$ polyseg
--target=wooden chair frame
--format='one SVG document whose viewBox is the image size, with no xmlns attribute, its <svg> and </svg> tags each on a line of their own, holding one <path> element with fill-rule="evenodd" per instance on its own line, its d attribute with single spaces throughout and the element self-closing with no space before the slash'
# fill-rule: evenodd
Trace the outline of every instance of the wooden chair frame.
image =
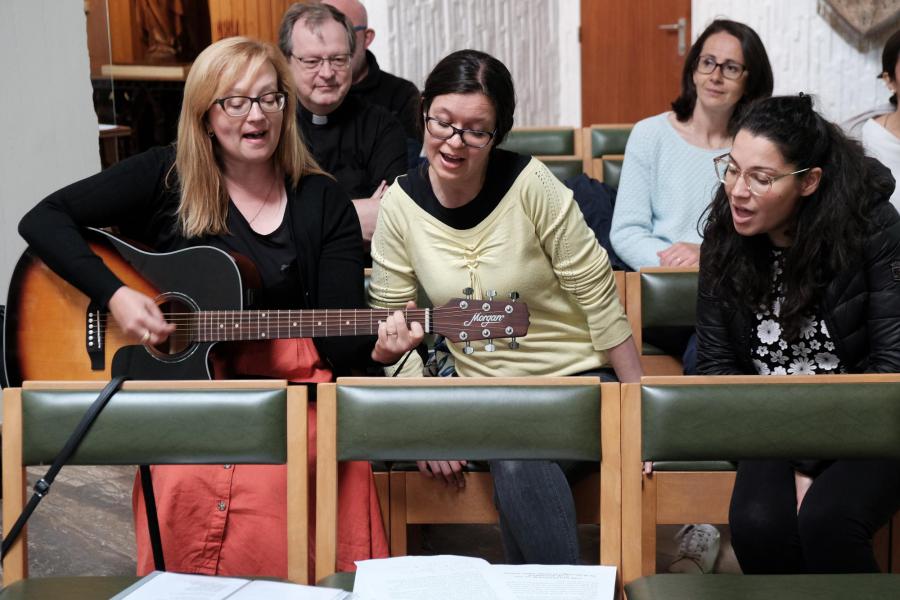
<svg viewBox="0 0 900 600">
<path fill-rule="evenodd" d="M 513 386 L 534 385 L 549 386 L 582 385 L 596 382 L 596 378 L 560 377 L 538 378 L 340 378 L 336 384 L 319 384 L 317 394 L 317 447 L 316 548 L 316 582 L 335 572 L 337 484 L 336 395 L 337 385 L 400 387 L 485 386 Z M 424 479 L 417 473 L 392 473 L 390 481 L 390 526 L 392 546 L 399 537 L 405 538 L 405 528 L 408 523 L 495 523 L 497 518 L 492 499 L 493 492 L 488 473 L 469 473 L 465 490 L 451 490 Z M 599 478 L 599 503 L 580 507 L 600 522 L 600 560 L 601 564 L 621 566 L 621 504 L 620 407 L 618 383 L 601 383 L 601 447 L 602 457 L 599 476 L 593 479 L 595 485 Z M 467 513 L 464 519 L 447 519 L 449 511 Z M 581 484 L 590 487 L 590 477 Z"/>
<path fill-rule="evenodd" d="M 236 389 L 254 389 L 259 390 L 287 388 L 286 422 L 287 444 L 287 496 L 290 500 L 287 504 L 288 578 L 295 583 L 306 583 L 308 579 L 308 533 L 307 402 L 306 388 L 302 386 L 288 386 L 284 380 L 218 380 L 214 381 L 126 381 L 121 389 L 126 391 L 149 390 L 160 391 Z M 25 467 L 22 463 L 23 458 L 22 415 L 22 389 L 42 390 L 99 391 L 103 382 L 28 382 L 24 383 L 22 388 L 6 388 L 3 393 L 3 419 L 4 433 L 2 441 L 3 463 L 3 529 L 5 537 L 23 509 L 26 496 L 31 497 L 25 485 L 26 481 Z M 3 585 L 7 586 L 28 576 L 27 553 L 27 526 L 3 561 Z"/>
<path fill-rule="evenodd" d="M 623 547 L 622 552 L 623 578 L 624 584 L 656 572 L 656 525 L 663 524 L 705 523 L 727 524 L 731 494 L 734 484 L 735 472 L 657 472 L 647 475 L 643 473 L 641 451 L 642 430 L 641 407 L 641 385 L 648 385 L 751 384 L 755 386 L 775 384 L 822 384 L 824 376 L 793 376 L 788 380 L 782 377 L 738 376 L 717 377 L 711 376 L 680 376 L 676 377 L 644 377 L 640 384 L 622 384 L 622 503 Z M 885 527 L 876 534 L 873 544 L 883 570 L 893 570 L 900 566 L 897 555 L 899 545 L 896 539 L 891 542 L 889 528 Z M 841 375 L 841 383 L 867 383 L 891 381 L 900 381 L 900 375 Z M 889 547 L 893 543 L 893 556 L 888 559 Z M 899 514 L 892 519 L 894 523 L 900 522 Z"/>
<path fill-rule="evenodd" d="M 638 272 L 630 272 L 625 274 L 626 280 L 626 291 L 625 295 L 626 305 L 626 312 L 632 327 L 633 337 L 639 353 L 643 372 L 646 376 L 673 376 L 682 375 L 683 369 L 680 357 L 675 357 L 667 355 L 643 355 L 643 338 L 641 273 L 697 273 L 699 268 L 693 267 L 680 268 L 672 267 L 650 267 L 642 269 Z"/>
</svg>

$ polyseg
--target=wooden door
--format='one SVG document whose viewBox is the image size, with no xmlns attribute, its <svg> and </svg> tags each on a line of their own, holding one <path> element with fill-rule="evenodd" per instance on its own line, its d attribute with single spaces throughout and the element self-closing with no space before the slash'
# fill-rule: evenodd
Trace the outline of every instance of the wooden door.
<svg viewBox="0 0 900 600">
<path fill-rule="evenodd" d="M 620 123 L 631 123 L 667 110 L 680 91 L 680 78 L 684 57 L 679 55 L 679 38 L 683 39 L 684 55 L 690 47 L 690 16 L 691 0 L 581 0 L 582 125 Z"/>
</svg>

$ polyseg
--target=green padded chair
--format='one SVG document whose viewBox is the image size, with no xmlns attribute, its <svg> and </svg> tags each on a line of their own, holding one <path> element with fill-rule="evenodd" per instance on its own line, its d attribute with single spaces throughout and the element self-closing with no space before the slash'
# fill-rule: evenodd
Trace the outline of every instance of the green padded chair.
<svg viewBox="0 0 900 600">
<path fill-rule="evenodd" d="M 643 341 L 643 330 L 650 328 L 694 328 L 696 320 L 696 306 L 698 274 L 697 268 L 677 268 L 653 267 L 626 274 L 626 288 L 627 314 L 633 330 L 633 337 L 641 355 L 642 368 L 645 375 L 682 375 L 681 357 L 674 357 L 666 354 L 660 349 Z"/>
<path fill-rule="evenodd" d="M 541 127 L 537 128 L 516 128 L 510 131 L 500 147 L 504 149 L 527 155 L 531 155 L 545 163 L 552 173 L 559 179 L 563 181 L 583 173 L 584 161 L 582 132 L 580 128 L 566 127 Z"/>
<path fill-rule="evenodd" d="M 900 575 L 759 576 L 725 575 L 652 575 L 655 566 L 642 547 L 655 529 L 651 509 L 658 510 L 652 488 L 662 486 L 664 473 L 641 475 L 641 461 L 704 461 L 801 457 L 827 459 L 900 458 L 900 375 L 839 375 L 807 377 L 760 377 L 756 376 L 643 378 L 642 383 L 623 385 L 623 430 L 630 434 L 623 437 L 623 572 L 628 600 L 730 598 L 877 598 L 900 597 Z"/>
<path fill-rule="evenodd" d="M 580 129 L 569 127 L 547 127 L 543 128 L 515 128 L 510 131 L 500 147 L 504 149 L 522 154 L 536 156 L 580 156 L 582 140 L 580 138 Z"/>
<path fill-rule="evenodd" d="M 585 130 L 585 145 L 588 149 L 585 155 L 585 163 L 584 170 L 592 177 L 613 187 L 618 188 L 627 140 L 634 125 L 628 124 L 615 124 L 613 125 L 593 125 Z"/>
<path fill-rule="evenodd" d="M 292 581 L 306 584 L 308 563 L 307 406 L 306 389 L 301 386 L 288 387 L 284 381 L 243 381 L 163 382 L 128 381 L 102 411 L 68 464 L 75 465 L 191 464 L 287 464 L 288 516 L 288 574 Z M 3 393 L 4 536 L 20 513 L 25 495 L 25 466 L 50 464 L 101 388 L 97 383 L 26 382 L 23 388 L 6 388 Z M 137 577 L 60 577 L 28 579 L 25 530 L 3 561 L 2 600 L 37 598 L 108 598 L 137 581 Z"/>
<path fill-rule="evenodd" d="M 419 459 L 465 459 L 479 461 L 494 459 L 562 459 L 600 462 L 600 563 L 618 566 L 621 549 L 620 524 L 619 402 L 618 383 L 600 383 L 598 378 L 574 377 L 570 378 L 342 378 L 335 384 L 319 384 L 317 392 L 317 418 L 316 579 L 320 584 L 352 590 L 353 574 L 335 572 L 337 462 L 348 460 L 412 461 Z M 468 473 L 466 487 L 462 491 L 427 482 L 431 508 L 441 510 L 474 495 L 482 502 L 492 502 L 488 490 L 477 482 L 479 473 Z M 396 525 L 392 514 L 391 529 Z"/>
</svg>

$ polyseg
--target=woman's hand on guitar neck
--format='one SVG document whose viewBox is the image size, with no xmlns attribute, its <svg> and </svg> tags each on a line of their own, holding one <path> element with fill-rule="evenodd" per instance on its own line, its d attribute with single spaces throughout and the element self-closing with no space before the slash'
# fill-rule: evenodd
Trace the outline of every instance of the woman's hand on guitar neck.
<svg viewBox="0 0 900 600">
<path fill-rule="evenodd" d="M 378 338 L 371 354 L 372 359 L 383 364 L 393 364 L 402 357 L 404 353 L 415 348 L 422 342 L 424 335 L 423 326 L 417 322 L 407 324 L 402 311 L 397 310 L 384 321 L 379 324 L 378 331 Z M 406 306 L 407 310 L 416 308 L 415 302 L 409 301 Z"/>
<path fill-rule="evenodd" d="M 138 343 L 157 344 L 163 341 L 175 330 L 175 326 L 166 322 L 160 309 L 152 299 L 144 294 L 126 286 L 121 286 L 111 297 L 108 303 L 108 308 L 113 317 L 125 334 L 135 339 Z"/>
</svg>

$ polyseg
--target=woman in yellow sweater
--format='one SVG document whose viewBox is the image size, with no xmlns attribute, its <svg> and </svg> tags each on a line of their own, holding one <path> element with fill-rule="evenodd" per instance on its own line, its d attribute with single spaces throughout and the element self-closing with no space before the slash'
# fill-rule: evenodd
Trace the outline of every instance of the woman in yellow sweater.
<svg viewBox="0 0 900 600">
<path fill-rule="evenodd" d="M 393 308 L 408 307 L 421 288 L 437 306 L 460 294 L 464 288 L 472 288 L 476 299 L 486 298 L 488 289 L 517 291 L 530 311 L 530 329 L 516 350 L 497 343 L 497 351 L 486 351 L 486 342 L 471 342 L 472 354 L 450 345 L 459 376 L 558 376 L 588 374 L 615 377 L 622 381 L 639 381 L 640 367 L 630 328 L 618 299 L 608 258 L 587 226 L 571 194 L 543 164 L 533 158 L 498 149 L 513 123 L 515 96 L 511 75 L 501 61 L 481 52 L 463 49 L 442 59 L 427 78 L 422 100 L 426 164 L 398 178 L 385 194 L 372 244 L 373 269 L 369 300 L 373 306 Z M 506 558 L 510 562 L 575 564 L 578 558 L 574 505 L 566 477 L 574 467 L 546 461 L 496 461 L 491 463 Z M 422 341 L 421 323 L 407 324 L 399 310 L 381 326 L 372 357 L 388 365 Z M 462 487 L 464 461 L 422 461 L 418 467 L 424 475 Z M 421 374 L 421 364 L 414 353 L 403 373 Z"/>
</svg>

